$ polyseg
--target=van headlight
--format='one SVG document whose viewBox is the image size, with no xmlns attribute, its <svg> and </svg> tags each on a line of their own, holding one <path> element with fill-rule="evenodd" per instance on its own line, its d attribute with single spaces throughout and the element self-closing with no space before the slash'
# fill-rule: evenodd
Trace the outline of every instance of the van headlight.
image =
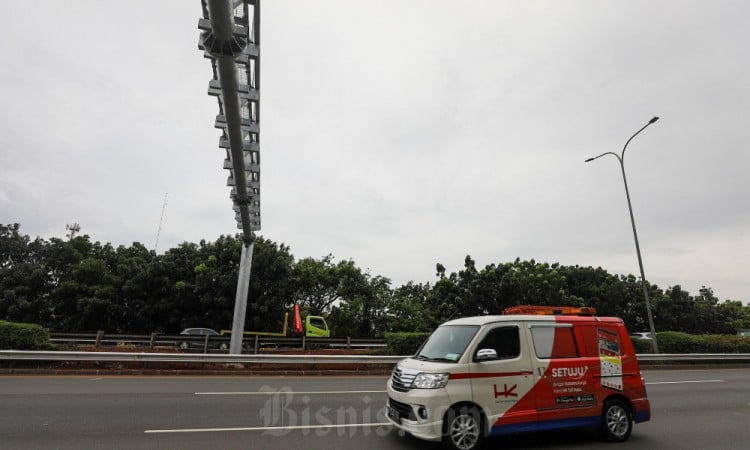
<svg viewBox="0 0 750 450">
<path fill-rule="evenodd" d="M 419 373 L 415 378 L 412 384 L 412 388 L 425 389 L 436 389 L 445 387 L 449 379 L 449 373 Z"/>
</svg>

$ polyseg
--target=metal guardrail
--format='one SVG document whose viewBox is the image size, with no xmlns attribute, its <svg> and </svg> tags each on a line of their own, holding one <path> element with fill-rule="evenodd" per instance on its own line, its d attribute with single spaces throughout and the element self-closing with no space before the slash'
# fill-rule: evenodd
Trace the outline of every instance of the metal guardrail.
<svg viewBox="0 0 750 450">
<path fill-rule="evenodd" d="M 229 348 L 229 336 L 209 335 L 180 335 L 155 333 L 147 334 L 109 334 L 101 331 L 97 333 L 64 333 L 56 332 L 50 333 L 50 341 L 55 344 L 92 345 L 97 348 L 112 346 L 129 346 L 153 348 L 163 346 L 176 347 L 183 343 L 187 343 L 186 347 L 202 349 L 205 353 L 208 349 Z M 243 346 L 247 349 L 253 349 L 256 354 L 260 348 L 272 346 L 300 348 L 305 349 L 312 347 L 341 348 L 345 349 L 362 348 L 380 348 L 386 345 L 384 339 L 366 339 L 345 337 L 333 338 L 317 338 L 250 335 L 243 340 Z"/>
<path fill-rule="evenodd" d="M 258 364 L 390 364 L 394 364 L 407 356 L 332 355 L 245 355 L 211 354 L 113 352 L 87 352 L 0 350 L 0 361 L 32 360 L 43 361 L 67 361 L 168 362 L 197 363 L 235 363 Z M 750 354 L 720 353 L 722 354 L 640 354 L 636 355 L 640 362 L 668 362 L 672 361 L 698 363 L 714 361 L 731 362 L 750 362 Z"/>
<path fill-rule="evenodd" d="M 636 356 L 639 362 L 669 362 L 673 361 L 684 362 L 697 362 L 720 361 L 725 362 L 742 361 L 746 361 L 750 362 L 750 354 L 730 353 L 704 354 L 699 354 L 693 353 L 691 354 L 637 354 Z"/>
</svg>

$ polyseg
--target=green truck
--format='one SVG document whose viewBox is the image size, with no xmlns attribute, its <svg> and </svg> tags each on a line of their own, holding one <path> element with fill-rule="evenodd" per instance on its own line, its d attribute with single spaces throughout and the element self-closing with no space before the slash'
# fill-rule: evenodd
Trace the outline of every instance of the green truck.
<svg viewBox="0 0 750 450">
<path fill-rule="evenodd" d="M 298 337 L 302 336 L 315 338 L 326 337 L 330 337 L 330 329 L 324 317 L 307 315 L 303 322 L 298 305 L 294 305 L 293 318 L 291 328 L 289 325 L 289 312 L 285 313 L 283 325 L 283 330 L 280 332 L 245 331 L 243 335 L 247 336 L 292 337 Z M 232 330 L 221 330 L 221 335 L 231 335 Z"/>
</svg>

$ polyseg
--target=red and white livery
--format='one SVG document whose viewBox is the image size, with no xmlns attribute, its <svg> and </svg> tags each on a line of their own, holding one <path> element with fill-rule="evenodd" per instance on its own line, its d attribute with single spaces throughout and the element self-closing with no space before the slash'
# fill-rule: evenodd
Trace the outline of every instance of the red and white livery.
<svg viewBox="0 0 750 450">
<path fill-rule="evenodd" d="M 416 354 L 399 362 L 387 384 L 388 399 L 387 416 L 393 425 L 417 437 L 428 440 L 442 440 L 448 448 L 467 450 L 475 449 L 486 436 L 569 428 L 597 427 L 608 441 L 623 441 L 629 438 L 634 423 L 649 421 L 650 405 L 631 341 L 621 319 L 612 317 L 595 317 L 592 308 L 542 307 L 516 307 L 499 316 L 480 316 L 449 321 L 437 328 Z"/>
</svg>

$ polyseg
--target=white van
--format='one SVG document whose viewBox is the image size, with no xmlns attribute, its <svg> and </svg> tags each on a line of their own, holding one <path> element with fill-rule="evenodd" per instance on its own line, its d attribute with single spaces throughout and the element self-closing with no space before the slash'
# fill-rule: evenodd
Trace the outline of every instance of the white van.
<svg viewBox="0 0 750 450">
<path fill-rule="evenodd" d="M 437 328 L 416 354 L 398 363 L 387 385 L 388 401 L 386 409 L 388 420 L 396 427 L 424 440 L 441 440 L 450 449 L 472 450 L 487 436 L 556 429 L 597 427 L 608 441 L 623 441 L 629 438 L 634 423 L 650 420 L 650 406 L 632 344 L 620 318 L 567 315 L 544 315 L 560 312 L 560 308 L 530 307 L 531 314 L 471 317 L 449 321 Z"/>
</svg>

